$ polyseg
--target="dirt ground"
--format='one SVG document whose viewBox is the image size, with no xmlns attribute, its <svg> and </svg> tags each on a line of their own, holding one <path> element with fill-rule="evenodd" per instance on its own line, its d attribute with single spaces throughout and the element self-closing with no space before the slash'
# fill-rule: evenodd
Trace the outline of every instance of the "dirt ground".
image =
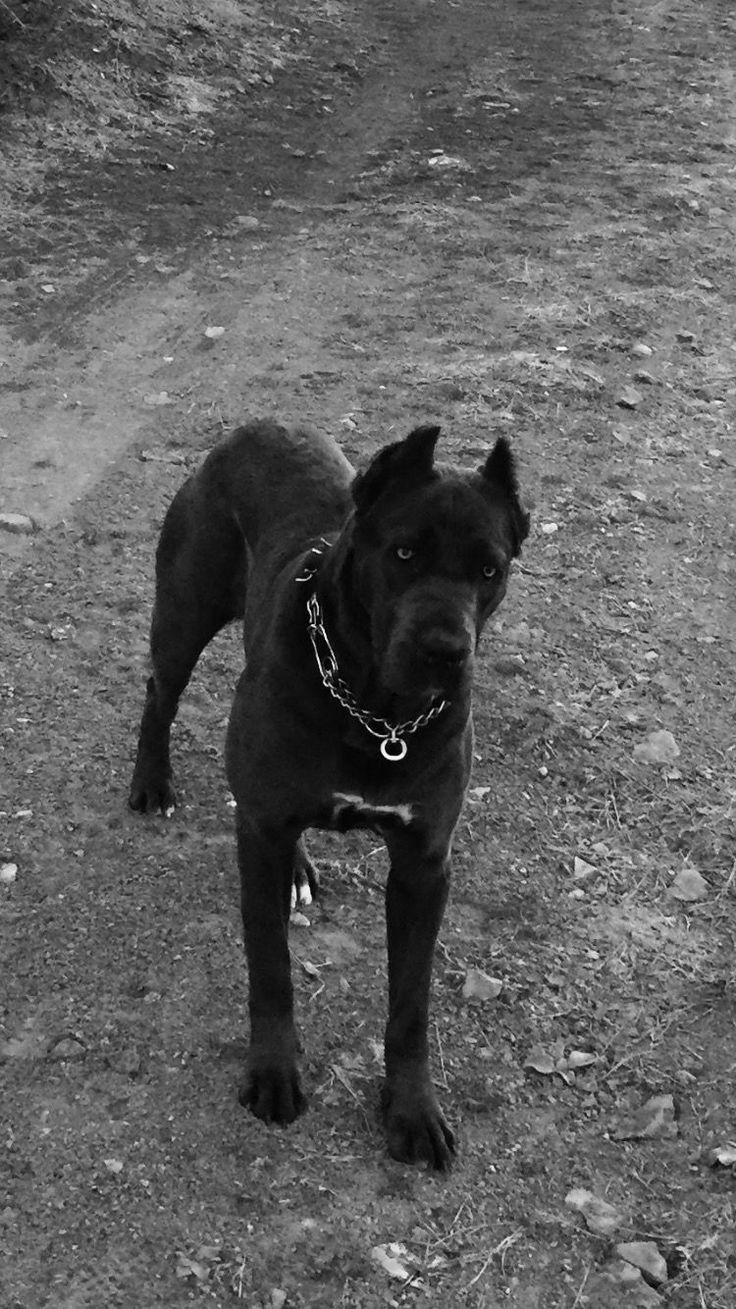
<svg viewBox="0 0 736 1309">
<path fill-rule="evenodd" d="M 90 1309 L 242 1303 L 262 1309 L 447 1305 L 486 1309 L 732 1309 L 736 1305 L 735 778 L 736 17 L 730 0 L 282 0 L 262 8 L 248 0 L 69 0 L 0 2 L 0 504 L 2 789 L 0 795 L 0 1176 L 0 1302 L 11 1309 Z M 534 530 L 485 645 L 477 688 L 477 763 L 457 842 L 454 890 L 438 953 L 433 1002 L 434 1063 L 443 1104 L 459 1133 L 460 1160 L 448 1180 L 389 1160 L 377 1115 L 385 989 L 382 850 L 369 838 L 316 838 L 324 898 L 291 932 L 310 1111 L 293 1129 L 268 1129 L 238 1107 L 236 1089 L 248 1031 L 230 807 L 222 765 L 223 730 L 241 651 L 237 631 L 217 639 L 195 676 L 174 735 L 181 806 L 172 820 L 143 820 L 125 808 L 144 682 L 155 539 L 168 498 L 207 448 L 238 419 L 266 413 L 306 419 L 335 434 L 355 461 L 418 421 L 441 421 L 448 452 L 476 463 L 499 431 L 512 437 L 533 506 Z"/>
</svg>

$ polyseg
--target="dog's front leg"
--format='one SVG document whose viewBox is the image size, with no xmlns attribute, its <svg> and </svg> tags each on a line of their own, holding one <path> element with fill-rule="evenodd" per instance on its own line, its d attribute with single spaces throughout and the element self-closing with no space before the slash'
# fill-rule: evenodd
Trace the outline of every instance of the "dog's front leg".
<svg viewBox="0 0 736 1309">
<path fill-rule="evenodd" d="M 441 1112 L 430 1077 L 427 1033 L 430 984 L 434 949 L 449 890 L 449 852 L 429 854 L 420 834 L 398 833 L 386 839 L 391 860 L 386 899 L 389 987 L 389 1015 L 385 1039 L 386 1078 L 381 1099 L 390 1155 L 408 1163 L 424 1158 L 435 1169 L 444 1170 L 450 1166 L 454 1152 L 454 1137 Z"/>
<path fill-rule="evenodd" d="M 290 834 L 281 830 L 266 830 L 239 814 L 237 829 L 243 923 L 249 978 L 250 1045 L 245 1078 L 240 1094 L 240 1101 L 266 1122 L 289 1124 L 303 1111 L 306 1102 L 301 1090 L 297 1065 L 298 1044 L 293 1015 L 293 999 L 288 942 L 288 926 L 295 854 L 298 832 Z"/>
</svg>

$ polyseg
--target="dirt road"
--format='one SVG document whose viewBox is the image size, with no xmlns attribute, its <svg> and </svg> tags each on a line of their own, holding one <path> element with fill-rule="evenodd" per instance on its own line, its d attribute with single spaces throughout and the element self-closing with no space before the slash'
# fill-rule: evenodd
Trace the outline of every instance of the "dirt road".
<svg viewBox="0 0 736 1309">
<path fill-rule="evenodd" d="M 4 1140 L 0 1202 L 0 1302 L 19 1309 L 243 1303 L 253 1306 L 467 1305 L 479 1309 L 733 1308 L 736 1303 L 734 1021 L 736 522 L 734 187 L 736 183 L 736 19 L 727 1 L 431 0 L 276 7 L 160 2 L 139 31 L 134 8 L 100 2 L 96 63 L 87 36 L 46 60 L 53 91 L 6 112 L 0 347 L 0 515 L 20 516 L 0 530 L 0 724 L 4 778 L 0 800 L 0 1117 Z M 534 532 L 484 652 L 477 694 L 477 765 L 457 842 L 456 878 L 435 979 L 435 1066 L 462 1151 L 453 1177 L 442 1181 L 388 1161 L 376 1112 L 385 985 L 381 849 L 356 838 L 319 838 L 324 902 L 291 930 L 311 1110 L 293 1130 L 269 1130 L 237 1108 L 236 1089 L 247 1030 L 230 809 L 220 754 L 240 641 L 230 632 L 208 652 L 184 704 L 174 743 L 182 805 L 172 822 L 140 820 L 125 805 L 143 685 L 154 543 L 165 504 L 190 467 L 235 420 L 261 413 L 304 418 L 335 433 L 354 461 L 419 420 L 441 422 L 455 457 L 477 462 L 499 431 L 512 437 L 534 502 Z"/>
</svg>

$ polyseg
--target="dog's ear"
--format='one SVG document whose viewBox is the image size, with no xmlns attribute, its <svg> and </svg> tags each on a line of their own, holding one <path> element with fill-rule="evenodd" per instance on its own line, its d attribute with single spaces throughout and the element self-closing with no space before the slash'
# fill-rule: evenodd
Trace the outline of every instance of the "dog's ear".
<svg viewBox="0 0 736 1309">
<path fill-rule="evenodd" d="M 522 543 L 528 535 L 530 526 L 530 515 L 521 502 L 517 479 L 515 459 L 507 438 L 502 436 L 498 438 L 484 465 L 479 470 L 485 480 L 502 491 L 510 506 L 515 539 L 514 546 L 514 554 L 518 554 Z"/>
<path fill-rule="evenodd" d="M 359 512 L 366 510 L 377 498 L 386 487 L 397 482 L 416 483 L 430 479 L 433 475 L 433 460 L 435 446 L 441 430 L 439 426 L 424 425 L 416 428 L 403 440 L 384 447 L 372 460 L 364 471 L 356 476 L 352 485 L 352 493 L 355 504 Z"/>
</svg>

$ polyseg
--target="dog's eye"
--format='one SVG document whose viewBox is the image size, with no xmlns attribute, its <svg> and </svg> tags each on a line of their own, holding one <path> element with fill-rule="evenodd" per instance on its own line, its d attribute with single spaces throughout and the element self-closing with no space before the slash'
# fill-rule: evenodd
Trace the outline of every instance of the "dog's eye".
<svg viewBox="0 0 736 1309">
<path fill-rule="evenodd" d="M 407 561 L 413 558 L 415 554 L 415 552 L 413 548 L 406 546 L 397 546 L 395 552 L 395 553 L 399 560 L 403 561 Z"/>
<path fill-rule="evenodd" d="M 486 565 L 483 569 L 483 575 L 486 580 L 491 580 L 495 578 L 498 573 L 498 569 L 491 565 Z"/>
</svg>

